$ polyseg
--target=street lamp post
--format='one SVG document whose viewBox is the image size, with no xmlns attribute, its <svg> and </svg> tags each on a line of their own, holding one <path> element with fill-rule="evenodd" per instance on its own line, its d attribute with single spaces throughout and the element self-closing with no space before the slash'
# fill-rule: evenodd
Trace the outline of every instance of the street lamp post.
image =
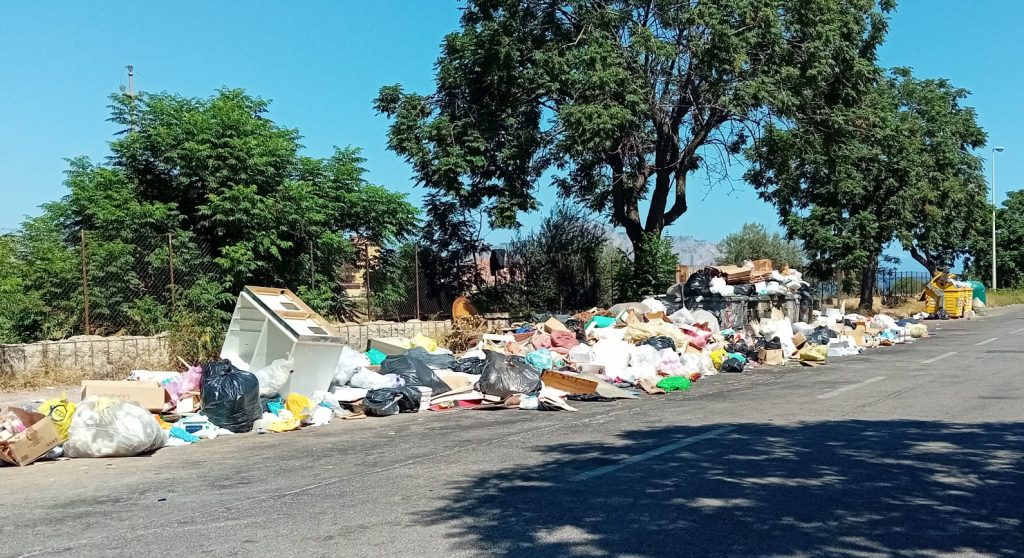
<svg viewBox="0 0 1024 558">
<path fill-rule="evenodd" d="M 992 159 L 992 203 L 993 207 L 992 212 L 992 282 L 991 287 L 994 291 L 997 287 L 997 275 L 996 258 L 997 254 L 996 243 L 996 153 L 1004 151 L 1004 147 L 998 146 L 993 148 Z"/>
</svg>

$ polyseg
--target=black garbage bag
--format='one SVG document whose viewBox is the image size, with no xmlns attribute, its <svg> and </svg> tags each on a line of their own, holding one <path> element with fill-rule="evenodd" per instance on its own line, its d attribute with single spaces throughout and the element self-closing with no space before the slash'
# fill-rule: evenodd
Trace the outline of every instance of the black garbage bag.
<svg viewBox="0 0 1024 558">
<path fill-rule="evenodd" d="M 722 362 L 720 371 L 724 373 L 742 373 L 744 370 L 744 363 L 736 358 L 729 358 Z"/>
<path fill-rule="evenodd" d="M 684 287 L 684 293 L 685 297 L 707 296 L 710 292 L 710 274 L 705 270 L 700 270 L 691 274 L 687 280 Z"/>
<path fill-rule="evenodd" d="M 663 303 L 666 308 L 666 314 L 670 315 L 685 307 L 683 300 L 675 301 L 666 299 Z"/>
<path fill-rule="evenodd" d="M 664 336 L 655 336 L 647 339 L 643 344 L 652 346 L 660 351 L 660 350 L 668 348 L 676 351 L 676 346 L 674 341 L 672 338 Z"/>
<path fill-rule="evenodd" d="M 236 433 L 242 433 L 251 431 L 253 424 L 262 417 L 262 409 L 259 392 L 259 382 L 256 376 L 233 366 L 228 359 L 207 363 L 203 368 L 202 382 L 200 391 L 204 413 L 213 424 Z"/>
<path fill-rule="evenodd" d="M 527 363 L 523 357 L 504 354 L 492 351 L 485 351 L 486 355 L 484 368 L 480 379 L 475 388 L 483 394 L 495 396 L 505 399 L 514 394 L 532 394 L 538 392 L 542 386 L 539 372 Z"/>
<path fill-rule="evenodd" d="M 487 364 L 487 360 L 473 357 L 458 359 L 453 367 L 452 371 L 477 375 L 481 375 Z"/>
<path fill-rule="evenodd" d="M 409 412 L 418 412 L 421 403 L 422 393 L 416 386 L 406 386 L 399 388 L 390 388 L 369 390 L 363 400 L 363 405 L 366 415 L 380 417 Z"/>
<path fill-rule="evenodd" d="M 829 328 L 823 326 L 819 326 L 805 336 L 809 345 L 828 345 L 831 331 Z"/>
<path fill-rule="evenodd" d="M 757 294 L 755 285 L 744 284 L 740 285 L 734 285 L 734 291 L 735 295 L 740 296 L 752 296 Z"/>
<path fill-rule="evenodd" d="M 928 315 L 926 319 L 931 320 L 949 320 L 950 318 L 948 312 L 944 309 L 941 308 L 936 312 Z"/>
<path fill-rule="evenodd" d="M 581 320 L 574 318 L 569 318 L 563 322 L 566 327 L 570 329 L 575 335 L 578 341 L 585 342 L 587 338 L 585 331 L 584 324 Z"/>
<path fill-rule="evenodd" d="M 766 341 L 763 348 L 766 350 L 778 350 L 782 349 L 781 341 L 779 337 L 774 337 L 770 340 Z"/>
<path fill-rule="evenodd" d="M 421 348 L 412 348 L 406 355 L 389 356 L 382 362 L 380 374 L 395 374 L 404 380 L 406 386 L 423 386 L 430 387 L 435 395 L 439 395 L 452 391 L 450 387 L 434 373 L 431 363 L 443 363 L 447 366 L 436 365 L 440 368 L 454 368 L 457 363 L 456 359 L 450 355 L 431 355 Z"/>
</svg>

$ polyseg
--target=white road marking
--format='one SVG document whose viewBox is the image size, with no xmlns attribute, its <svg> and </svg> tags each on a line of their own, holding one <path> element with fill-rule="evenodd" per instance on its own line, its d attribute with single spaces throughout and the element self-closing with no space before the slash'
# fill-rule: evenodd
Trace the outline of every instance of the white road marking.
<svg viewBox="0 0 1024 558">
<path fill-rule="evenodd" d="M 736 429 L 732 426 L 723 427 L 698 435 L 686 438 L 677 442 L 670 444 L 627 458 L 616 464 L 602 467 L 572 477 L 568 480 L 575 482 L 587 480 L 609 473 L 613 472 L 628 466 L 675 450 L 694 443 L 717 436 L 724 433 Z"/>
<path fill-rule="evenodd" d="M 977 343 L 974 345 L 979 346 L 984 345 L 992 342 L 998 340 L 998 337 L 994 337 Z"/>
<path fill-rule="evenodd" d="M 857 388 L 885 379 L 885 377 L 875 377 L 859 383 L 848 386 L 817 396 L 820 399 L 827 399 Z"/>
<path fill-rule="evenodd" d="M 922 364 L 929 364 L 950 356 L 957 354 L 956 350 L 951 352 L 948 352 L 928 360 L 922 361 Z"/>
<path fill-rule="evenodd" d="M 1010 333 L 1013 334 L 1018 334 L 1024 332 L 1024 328 L 1023 328 L 1016 330 Z"/>
</svg>

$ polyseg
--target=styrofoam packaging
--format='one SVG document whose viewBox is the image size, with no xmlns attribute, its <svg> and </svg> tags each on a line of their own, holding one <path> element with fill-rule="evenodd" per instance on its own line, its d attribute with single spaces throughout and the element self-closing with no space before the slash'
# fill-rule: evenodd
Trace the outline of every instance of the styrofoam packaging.
<svg viewBox="0 0 1024 558">
<path fill-rule="evenodd" d="M 430 401 L 432 397 L 432 388 L 425 386 L 415 386 L 420 390 L 421 394 L 421 400 L 419 410 L 421 411 L 425 411 L 429 410 L 430 405 Z"/>
</svg>

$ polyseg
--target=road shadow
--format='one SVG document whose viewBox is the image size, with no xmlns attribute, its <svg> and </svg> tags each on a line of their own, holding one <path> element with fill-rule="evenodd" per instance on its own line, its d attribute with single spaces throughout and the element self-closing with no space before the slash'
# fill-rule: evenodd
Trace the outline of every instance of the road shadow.
<svg viewBox="0 0 1024 558">
<path fill-rule="evenodd" d="M 713 556 L 915 556 L 959 555 L 1024 556 L 1024 423 L 961 424 L 904 420 L 867 421 L 851 420 L 790 425 L 732 424 L 626 431 L 615 442 L 562 444 L 546 447 L 544 463 L 523 468 L 495 462 L 493 470 L 480 472 L 472 481 L 448 483 L 451 496 L 417 517 L 419 523 L 443 526 L 457 552 L 471 550 L 493 557 L 616 556 L 643 557 Z M 734 429 L 592 478 L 579 478 L 637 455 L 730 425 Z"/>
</svg>

